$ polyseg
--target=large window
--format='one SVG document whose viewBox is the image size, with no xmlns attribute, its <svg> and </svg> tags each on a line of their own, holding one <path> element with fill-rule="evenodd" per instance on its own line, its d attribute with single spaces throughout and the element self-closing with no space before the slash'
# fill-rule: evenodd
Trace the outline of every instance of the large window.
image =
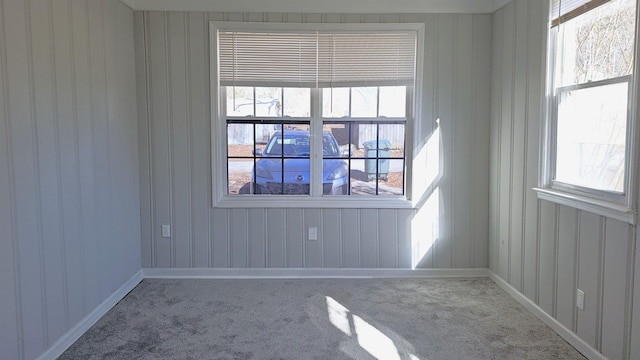
<svg viewBox="0 0 640 360">
<path fill-rule="evenodd" d="M 363 199 L 379 206 L 390 203 L 409 205 L 406 192 L 407 167 L 405 148 L 410 140 L 416 77 L 416 46 L 418 39 L 418 28 L 415 24 L 354 25 L 325 27 L 281 24 L 211 23 L 213 70 L 212 81 L 214 99 L 213 114 L 214 202 L 228 205 L 249 203 L 264 206 L 318 204 L 318 200 L 348 203 Z"/>
<path fill-rule="evenodd" d="M 573 205 L 585 204 L 588 210 L 598 210 L 605 215 L 616 217 L 633 222 L 633 194 L 635 187 L 632 182 L 634 128 L 635 48 L 636 0 L 552 0 L 552 18 L 549 39 L 549 89 L 546 157 L 540 194 L 544 198 L 559 201 L 567 200 Z"/>
</svg>

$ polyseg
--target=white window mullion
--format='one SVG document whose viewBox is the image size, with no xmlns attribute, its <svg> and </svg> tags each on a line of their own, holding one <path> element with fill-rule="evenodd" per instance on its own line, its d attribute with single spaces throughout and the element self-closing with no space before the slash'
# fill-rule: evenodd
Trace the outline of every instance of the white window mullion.
<svg viewBox="0 0 640 360">
<path fill-rule="evenodd" d="M 311 179 L 310 190 L 311 196 L 316 197 L 322 196 L 323 192 L 322 184 L 324 179 L 322 178 L 323 172 L 323 150 L 322 146 L 323 126 L 321 115 L 322 104 L 321 101 L 321 90 L 316 88 L 311 90 L 311 122 L 310 127 L 312 154 L 310 162 L 310 175 Z"/>
</svg>

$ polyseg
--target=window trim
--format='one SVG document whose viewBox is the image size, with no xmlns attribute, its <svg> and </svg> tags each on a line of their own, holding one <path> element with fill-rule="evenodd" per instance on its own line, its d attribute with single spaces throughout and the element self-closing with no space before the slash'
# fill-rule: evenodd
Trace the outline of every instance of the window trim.
<svg viewBox="0 0 640 360">
<path fill-rule="evenodd" d="M 630 77 L 627 128 L 626 139 L 628 148 L 625 157 L 626 172 L 624 182 L 624 189 L 622 193 L 598 190 L 559 182 L 554 180 L 557 119 L 555 112 L 557 108 L 557 95 L 554 86 L 554 74 L 556 67 L 556 58 L 558 26 L 550 19 L 547 34 L 547 47 L 545 81 L 546 96 L 544 102 L 544 123 L 541 130 L 541 151 L 538 187 L 533 189 L 540 199 L 586 211 L 632 224 L 637 224 L 638 170 L 637 162 L 640 157 L 638 153 L 639 128 L 636 121 L 640 118 L 640 110 L 638 104 L 640 64 L 639 58 L 640 44 L 639 28 L 640 8 L 637 3 L 636 8 L 636 17 L 633 74 L 596 82 L 602 85 L 618 81 L 622 78 Z M 593 87 L 593 85 L 580 84 L 561 88 L 561 89 Z"/>
<path fill-rule="evenodd" d="M 363 24 L 271 23 L 209 21 L 211 116 L 211 171 L 212 207 L 217 208 L 365 208 L 410 209 L 414 207 L 411 195 L 413 145 L 421 141 L 414 136 L 420 133 L 420 121 L 415 120 L 421 113 L 421 103 L 416 99 L 421 99 L 423 81 L 424 23 L 367 23 Z M 416 31 L 417 35 L 415 60 L 416 64 L 414 87 L 406 93 L 412 105 L 408 112 L 405 128 L 405 196 L 322 196 L 312 191 L 312 195 L 295 195 L 277 196 L 269 195 L 229 196 L 227 192 L 227 172 L 219 169 L 226 169 L 226 115 L 221 112 L 223 108 L 218 76 L 217 30 L 228 30 L 263 31 L 270 30 L 310 31 L 323 30 L 344 31 Z M 322 127 L 321 107 L 321 102 L 311 103 L 311 131 L 314 132 L 314 127 Z M 318 164 L 322 164 L 322 160 L 316 155 L 311 158 L 311 176 L 313 177 Z"/>
</svg>

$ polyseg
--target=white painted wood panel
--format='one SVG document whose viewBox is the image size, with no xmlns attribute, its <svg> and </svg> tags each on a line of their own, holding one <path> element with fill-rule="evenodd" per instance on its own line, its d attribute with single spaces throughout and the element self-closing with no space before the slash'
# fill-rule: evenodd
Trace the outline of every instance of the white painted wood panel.
<svg viewBox="0 0 640 360">
<path fill-rule="evenodd" d="M 169 14 L 166 23 L 168 36 L 166 44 L 169 63 L 170 95 L 170 136 L 172 147 L 172 153 L 170 154 L 172 183 L 171 202 L 173 209 L 181 209 L 181 211 L 173 211 L 172 218 L 175 256 L 175 267 L 190 267 L 193 262 L 192 256 L 193 240 L 191 232 L 192 215 L 191 196 L 192 189 L 190 180 L 192 171 L 190 155 L 191 137 L 191 120 L 188 112 L 187 91 L 189 87 L 187 74 L 188 55 L 186 46 L 188 42 L 186 30 L 185 13 L 175 12 Z"/>
<path fill-rule="evenodd" d="M 330 268 L 338 268 L 342 267 L 342 240 L 340 227 L 341 225 L 341 209 L 323 209 L 323 225 L 322 223 L 323 230 L 323 253 L 322 257 L 324 261 L 324 266 Z"/>
<path fill-rule="evenodd" d="M 208 252 L 210 227 L 208 214 L 211 196 L 211 185 L 210 181 L 211 167 L 208 154 L 210 147 L 210 126 L 209 87 L 206 79 L 209 79 L 208 56 L 208 24 L 205 13 L 189 13 L 187 20 L 187 31 L 188 51 L 187 60 L 189 61 L 188 74 L 190 85 L 187 89 L 187 95 L 191 125 L 189 129 L 191 141 L 190 148 L 191 173 L 190 177 L 192 192 L 191 190 L 192 219 L 191 224 L 193 240 L 194 262 L 191 266 L 198 267 L 206 267 L 211 266 L 206 256 Z"/>
<path fill-rule="evenodd" d="M 453 253 L 453 226 L 452 222 L 455 212 L 453 203 L 454 155 L 454 145 L 455 137 L 453 133 L 455 126 L 455 122 L 453 105 L 454 101 L 454 88 L 453 79 L 455 71 L 454 66 L 455 57 L 454 46 L 454 26 L 456 15 L 447 14 L 436 17 L 435 21 L 436 25 L 435 35 L 436 49 L 436 64 L 437 68 L 435 81 L 436 91 L 435 107 L 436 111 L 436 118 L 440 120 L 440 129 L 442 137 L 442 145 L 443 179 L 439 182 L 440 202 L 440 219 L 438 240 L 434 243 L 433 248 L 434 257 L 433 262 L 433 267 L 440 268 L 447 268 L 452 267 Z"/>
<path fill-rule="evenodd" d="M 286 241 L 286 267 L 298 268 L 302 268 L 305 266 L 304 249 L 304 244 L 306 237 L 304 232 L 303 219 L 303 211 L 300 209 L 286 209 L 286 231 L 285 235 Z"/>
<path fill-rule="evenodd" d="M 270 239 L 266 236 L 268 224 L 266 222 L 266 213 L 265 209 L 253 208 L 255 209 L 249 209 L 248 220 L 248 235 L 249 247 L 248 251 L 249 267 L 256 268 L 262 268 L 266 267 L 266 255 L 267 249 L 270 244 Z"/>
<path fill-rule="evenodd" d="M 13 170 L 11 152 L 13 148 L 10 135 L 9 93 L 9 85 L 6 80 L 7 76 L 6 51 L 6 35 L 0 32 L 0 183 L 0 283 L 5 290 L 0 293 L 0 317 L 0 347 L 8 358 L 21 359 L 23 348 L 23 344 L 21 340 L 22 333 L 21 308 L 21 293 L 19 285 L 17 246 L 17 240 L 15 236 L 15 196 L 13 180 Z M 5 28 L 5 17 L 4 4 L 0 0 L 0 29 Z"/>
<path fill-rule="evenodd" d="M 319 268 L 323 267 L 323 248 L 325 240 L 324 229 L 322 225 L 324 222 L 321 209 L 304 209 L 303 236 L 303 240 L 305 255 L 304 253 L 305 261 L 305 267 L 310 268 Z M 317 229 L 317 240 L 310 240 L 308 236 L 308 230 L 311 226 Z"/>
<path fill-rule="evenodd" d="M 636 319 L 630 319 L 631 304 L 638 301 L 631 281 L 635 258 L 628 255 L 636 236 L 636 228 L 592 214 L 538 200 L 531 189 L 537 185 L 540 150 L 540 133 L 543 116 L 545 56 L 548 1 L 516 0 L 496 12 L 493 17 L 491 126 L 489 226 L 490 268 L 571 331 L 610 358 L 632 359 L 638 356 L 632 349 L 631 337 L 638 332 Z M 577 287 L 585 291 L 585 311 L 575 308 L 575 294 Z"/>
<path fill-rule="evenodd" d="M 539 140 L 542 113 L 542 101 L 544 97 L 542 90 L 542 77 L 545 67 L 544 35 L 546 31 L 544 19 L 546 14 L 545 10 L 547 6 L 544 1 L 528 1 L 529 16 L 524 19 L 519 19 L 520 24 L 527 24 L 528 31 L 527 56 L 527 73 L 526 84 L 521 84 L 527 88 L 526 130 L 527 139 L 522 139 L 527 143 L 524 173 L 522 177 L 526 177 L 525 189 L 526 193 L 523 214 L 525 223 L 523 240 L 524 244 L 524 256 L 523 271 L 524 277 L 523 292 L 529 299 L 536 299 L 538 290 L 538 266 L 539 262 L 538 219 L 539 202 L 535 193 L 532 189 L 537 186 L 538 174 Z"/>
<path fill-rule="evenodd" d="M 472 227 L 470 236 L 472 240 L 472 251 L 473 260 L 469 267 L 489 266 L 489 242 L 487 238 L 489 231 L 489 212 L 487 208 L 489 201 L 490 181 L 489 183 L 490 143 L 486 140 L 491 138 L 491 127 L 490 123 L 492 102 L 489 96 L 482 94 L 489 94 L 491 89 L 488 85 L 491 81 L 492 51 L 491 47 L 485 45 L 485 37 L 492 34 L 492 15 L 475 15 L 473 29 L 474 39 L 473 43 L 474 55 L 473 68 L 474 84 L 472 122 L 473 126 L 472 135 L 471 162 L 473 170 L 472 180 L 474 185 L 471 192 L 473 200 L 473 205 L 470 209 Z"/>
<path fill-rule="evenodd" d="M 285 233 L 286 226 L 285 223 L 285 213 L 284 209 L 268 209 L 266 221 L 267 227 L 267 237 L 269 241 L 267 252 L 268 254 L 266 267 L 285 268 L 285 238 L 281 235 Z"/>
<path fill-rule="evenodd" d="M 539 258 L 540 262 L 539 269 L 539 295 L 537 302 L 542 309 L 549 314 L 554 314 L 555 305 L 556 277 L 556 260 L 557 238 L 557 219 L 558 205 L 547 203 L 542 203 L 540 210 L 540 253 Z"/>
<path fill-rule="evenodd" d="M 626 302 L 628 298 L 627 287 L 627 274 L 630 270 L 627 253 L 629 249 L 630 235 L 630 225 L 613 219 L 607 219 L 605 224 L 604 245 L 604 266 L 602 270 L 603 281 L 602 285 L 601 326 L 600 334 L 601 340 L 601 352 L 610 359 L 623 359 L 624 348 L 626 308 Z"/>
<path fill-rule="evenodd" d="M 398 243 L 398 236 L 397 211 L 389 209 L 385 209 L 378 212 L 377 230 L 378 244 L 378 267 L 385 268 L 394 268 L 398 267 L 398 250 L 400 247 Z"/>
<path fill-rule="evenodd" d="M 526 26 L 517 26 L 514 35 L 514 44 L 515 62 L 513 70 L 513 97 L 511 109 L 512 113 L 512 151 L 510 169 L 511 198 L 510 209 L 522 209 L 524 205 L 525 179 L 523 175 L 523 169 L 526 165 L 525 161 L 526 141 L 527 137 L 526 132 L 526 99 L 527 53 L 528 45 L 527 40 L 528 30 Z M 521 266 L 512 266 L 523 262 L 523 236 L 524 222 L 523 213 L 512 214 L 509 230 L 509 254 L 510 258 L 509 277 L 513 286 L 521 292 L 523 289 L 523 274 Z M 515 7 L 514 14 L 515 22 L 519 24 L 525 22 L 529 10 L 527 1 L 518 0 L 514 3 Z M 518 142 L 514 139 L 523 139 Z"/>
<path fill-rule="evenodd" d="M 490 139 L 490 154 L 491 160 L 489 166 L 490 171 L 489 202 L 489 266 L 494 272 L 499 273 L 500 269 L 499 261 L 500 225 L 500 176 L 501 154 L 501 143 L 500 139 L 502 119 L 501 117 L 502 113 L 501 109 L 502 105 L 502 74 L 501 70 L 503 58 L 502 54 L 504 45 L 504 11 L 499 11 L 493 15 L 492 34 L 492 73 Z"/>
<path fill-rule="evenodd" d="M 0 2 L 0 113 L 0 168 L 2 172 L 0 219 L 2 250 L 2 276 L 0 282 L 3 293 L 0 325 L 2 356 L 12 359 L 33 359 L 38 357 L 105 300 L 140 268 L 139 180 L 138 176 L 133 12 L 119 1 L 88 0 L 44 2 L 4 1 Z"/>
<path fill-rule="evenodd" d="M 577 238 L 578 210 L 564 206 L 559 208 L 558 219 L 559 224 L 563 224 L 558 228 L 558 239 L 556 260 L 557 271 L 556 310 L 556 319 L 567 328 L 574 330 L 576 306 L 575 295 L 576 281 L 575 260 L 577 249 Z"/>
<path fill-rule="evenodd" d="M 136 52 L 140 120 L 138 124 L 140 149 L 141 203 L 143 232 L 142 253 L 144 265 L 151 267 L 240 267 L 257 265 L 271 267 L 411 267 L 411 222 L 414 210 L 344 209 L 285 209 L 272 215 L 273 209 L 265 209 L 265 223 L 255 228 L 249 210 L 213 209 L 209 202 L 211 191 L 210 113 L 207 21 L 366 22 L 423 22 L 425 26 L 425 87 L 422 92 L 420 121 L 425 140 L 431 133 L 437 118 L 443 118 L 444 175 L 438 185 L 441 196 L 440 217 L 441 236 L 422 263 L 426 267 L 483 267 L 488 263 L 486 212 L 488 174 L 489 74 L 482 66 L 491 63 L 491 15 L 417 14 L 387 15 L 348 14 L 181 13 L 144 12 L 135 16 L 136 44 L 145 48 Z M 172 239 L 161 239 L 158 232 L 161 224 L 171 224 L 175 230 Z M 309 241 L 306 234 L 310 225 L 318 228 L 319 241 Z M 210 258 L 201 257 L 195 247 L 208 251 Z M 475 213 L 484 213 L 485 220 L 474 218 Z M 254 259 L 254 249 L 263 249 L 256 254 L 261 260 Z M 486 164 L 475 164 L 473 156 Z"/>
<path fill-rule="evenodd" d="M 378 210 L 374 209 L 362 209 L 360 212 L 360 247 L 359 251 L 360 255 L 361 266 L 365 268 L 378 268 L 378 251 L 379 247 L 378 228 L 377 226 L 379 222 L 378 215 Z"/>
<path fill-rule="evenodd" d="M 579 230 L 580 236 L 579 240 L 578 263 L 578 288 L 585 292 L 584 310 L 579 310 L 577 316 L 577 334 L 588 343 L 595 348 L 599 348 L 596 337 L 600 330 L 596 326 L 598 322 L 599 296 L 599 290 L 601 285 L 600 274 L 600 257 L 603 241 L 603 219 L 597 215 L 584 212 L 580 212 L 579 225 Z"/>
</svg>

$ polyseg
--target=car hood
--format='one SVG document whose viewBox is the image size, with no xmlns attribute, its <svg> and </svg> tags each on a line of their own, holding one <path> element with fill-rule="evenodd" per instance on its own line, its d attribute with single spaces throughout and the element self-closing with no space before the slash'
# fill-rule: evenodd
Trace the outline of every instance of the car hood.
<svg viewBox="0 0 640 360">
<path fill-rule="evenodd" d="M 310 167 L 310 160 L 306 157 L 301 159 L 284 159 L 284 170 L 285 172 L 309 173 Z M 282 171 L 281 158 L 262 158 L 256 163 L 256 167 L 260 167 L 270 172 L 278 172 Z M 323 160 L 323 171 L 324 177 L 340 166 L 346 165 L 343 160 L 335 159 Z"/>
</svg>

